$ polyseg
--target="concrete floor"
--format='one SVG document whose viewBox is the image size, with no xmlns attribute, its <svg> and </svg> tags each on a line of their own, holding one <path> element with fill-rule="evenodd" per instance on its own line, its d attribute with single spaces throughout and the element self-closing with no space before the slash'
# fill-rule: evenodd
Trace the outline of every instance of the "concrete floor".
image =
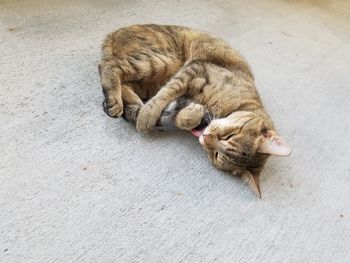
<svg viewBox="0 0 350 263">
<path fill-rule="evenodd" d="M 29 1 L 0 0 L 0 159 L 0 262 L 279 262 L 349 262 L 350 258 L 350 69 L 350 1 L 231 1 L 227 0 L 207 1 L 111 1 Z M 132 126 L 121 119 L 109 119 L 101 109 L 102 96 L 97 70 L 101 42 L 105 34 L 123 25 L 148 22 L 186 25 L 205 30 L 222 37 L 243 53 L 251 64 L 256 76 L 259 91 L 280 132 L 293 147 L 293 154 L 287 158 L 271 158 L 262 176 L 262 200 L 257 199 L 253 192 L 236 178 L 214 169 L 206 159 L 206 155 L 194 137 L 184 132 L 140 136 Z"/>
</svg>

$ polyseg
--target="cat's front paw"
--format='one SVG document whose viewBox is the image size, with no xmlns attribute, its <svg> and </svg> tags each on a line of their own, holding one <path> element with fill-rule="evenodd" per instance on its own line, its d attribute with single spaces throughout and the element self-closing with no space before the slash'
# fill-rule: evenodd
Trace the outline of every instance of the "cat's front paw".
<svg viewBox="0 0 350 263">
<path fill-rule="evenodd" d="M 186 130 L 191 130 L 200 125 L 205 113 L 204 107 L 202 105 L 191 103 L 193 104 L 191 104 L 184 108 L 176 115 L 175 119 L 175 123 L 178 128 Z"/>
<path fill-rule="evenodd" d="M 153 107 L 147 104 L 145 104 L 140 110 L 138 115 L 137 117 L 136 126 L 137 130 L 141 133 L 147 133 L 151 131 L 155 126 L 161 115 L 161 111 L 159 112 L 153 105 Z"/>
</svg>

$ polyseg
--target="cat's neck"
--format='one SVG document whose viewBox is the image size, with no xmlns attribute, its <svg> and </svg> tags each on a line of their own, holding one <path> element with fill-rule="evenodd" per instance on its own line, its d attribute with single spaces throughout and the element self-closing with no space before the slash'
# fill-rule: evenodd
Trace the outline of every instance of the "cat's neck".
<svg viewBox="0 0 350 263">
<path fill-rule="evenodd" d="M 217 118 L 222 118 L 238 111 L 247 111 L 255 113 L 263 119 L 268 127 L 272 129 L 273 127 L 273 123 L 269 115 L 264 108 L 255 86 L 254 79 L 248 75 L 242 74 L 245 72 L 235 71 L 209 63 L 206 66 L 207 72 L 209 76 L 210 84 L 207 85 L 208 89 L 204 88 L 204 92 L 194 98 L 201 103 Z"/>
<path fill-rule="evenodd" d="M 242 100 L 238 99 L 236 102 L 229 105 L 226 104 L 226 107 L 208 107 L 208 109 L 214 117 L 215 118 L 223 118 L 228 116 L 235 112 L 240 111 L 242 111 L 253 112 L 264 120 L 267 127 L 268 128 L 273 129 L 274 127 L 272 120 L 268 113 L 267 113 L 260 100 Z"/>
<path fill-rule="evenodd" d="M 213 107 L 211 112 L 215 118 L 222 118 L 227 117 L 233 113 L 238 111 L 242 111 L 251 112 L 257 115 L 264 120 L 265 124 L 266 127 L 270 129 L 274 129 L 273 121 L 272 120 L 270 116 L 266 111 L 259 98 L 256 100 L 240 100 L 236 103 L 232 103 L 228 108 L 227 106 L 225 110 L 225 114 L 222 110 L 218 111 L 215 109 Z"/>
<path fill-rule="evenodd" d="M 274 129 L 274 125 L 272 120 L 270 116 L 266 111 L 261 102 L 259 101 L 260 102 L 249 104 L 247 104 L 242 107 L 241 107 L 237 110 L 244 111 L 253 112 L 264 120 L 266 128 L 270 129 Z"/>
</svg>

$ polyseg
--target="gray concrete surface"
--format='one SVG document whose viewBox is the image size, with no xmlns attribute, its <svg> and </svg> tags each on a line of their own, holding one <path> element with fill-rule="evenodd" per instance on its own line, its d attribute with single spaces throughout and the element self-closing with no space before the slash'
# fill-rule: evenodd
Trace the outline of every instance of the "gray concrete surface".
<svg viewBox="0 0 350 263">
<path fill-rule="evenodd" d="M 0 1 L 0 205 L 0 262 L 350 262 L 350 71 L 350 1 L 198 1 L 92 1 Z M 121 119 L 109 119 L 101 109 L 102 96 L 96 67 L 100 54 L 99 45 L 105 34 L 123 25 L 149 22 L 186 25 L 205 30 L 224 38 L 245 55 L 252 65 L 261 95 L 280 132 L 295 149 L 290 158 L 271 158 L 262 176 L 262 200 L 257 199 L 253 192 L 238 180 L 211 167 L 204 152 L 194 137 L 184 132 L 144 136 L 137 134 L 133 127 Z"/>
</svg>

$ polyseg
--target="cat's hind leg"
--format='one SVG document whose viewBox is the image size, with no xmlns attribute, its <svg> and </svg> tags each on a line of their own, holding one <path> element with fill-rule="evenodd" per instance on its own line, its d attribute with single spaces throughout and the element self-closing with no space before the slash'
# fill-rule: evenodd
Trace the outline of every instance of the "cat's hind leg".
<svg viewBox="0 0 350 263">
<path fill-rule="evenodd" d="M 123 84 L 121 89 L 123 105 L 123 114 L 122 116 L 127 120 L 135 123 L 140 109 L 141 109 L 143 105 L 143 102 L 140 98 L 134 91 L 132 84 Z"/>
</svg>

